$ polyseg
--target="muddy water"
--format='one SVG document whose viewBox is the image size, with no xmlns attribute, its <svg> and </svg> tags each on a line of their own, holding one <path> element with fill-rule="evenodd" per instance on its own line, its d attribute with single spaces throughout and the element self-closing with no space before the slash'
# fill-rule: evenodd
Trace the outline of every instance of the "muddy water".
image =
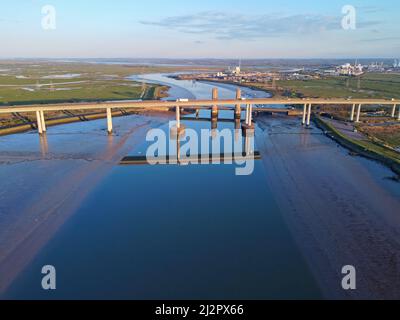
<svg viewBox="0 0 400 320">
<path fill-rule="evenodd" d="M 115 120 L 117 135 L 111 138 L 104 136 L 105 120 L 50 128 L 46 144 L 33 133 L 1 138 L 2 157 L 0 169 L 2 188 L 0 235 L 5 235 L 1 249 L 4 259 L 0 260 L 1 282 L 10 285 L 2 297 L 45 299 L 51 298 L 196 299 L 230 299 L 384 297 L 397 295 L 398 218 L 395 209 L 399 207 L 399 185 L 389 179 L 391 172 L 378 164 L 364 159 L 351 157 L 317 130 L 302 130 L 297 119 L 258 117 L 256 149 L 262 152 L 263 160 L 256 162 L 254 173 L 249 176 L 235 176 L 235 165 L 179 166 L 119 166 L 117 161 L 125 155 L 143 155 L 148 145 L 143 138 L 150 127 L 160 127 L 167 131 L 166 120 L 158 117 L 134 116 Z M 209 98 L 213 85 L 205 83 L 179 82 L 160 75 L 150 75 L 146 79 L 171 85 L 172 98 Z M 344 292 L 340 286 L 342 265 L 353 264 L 359 271 L 359 290 L 351 293 Z M 43 291 L 40 286 L 42 265 L 55 265 L 57 272 L 57 290 L 52 292 Z M 220 85 L 220 98 L 232 98 L 235 93 L 235 86 Z M 210 127 L 210 123 L 185 120 L 185 125 L 198 131 Z M 266 93 L 244 89 L 244 96 L 260 96 Z M 219 122 L 219 129 L 227 128 L 233 130 L 233 123 Z M 232 111 L 221 112 L 221 118 L 232 117 Z"/>
<path fill-rule="evenodd" d="M 400 184 L 392 180 L 394 175 L 389 169 L 378 163 L 359 157 L 355 157 L 322 134 L 315 126 L 309 130 L 299 127 L 296 120 L 262 117 L 257 119 L 260 130 L 258 140 L 266 170 L 267 182 L 288 224 L 325 295 L 337 298 L 400 298 L 400 214 Z M 344 293 L 336 279 L 344 265 L 353 265 L 357 271 L 357 290 Z"/>
</svg>

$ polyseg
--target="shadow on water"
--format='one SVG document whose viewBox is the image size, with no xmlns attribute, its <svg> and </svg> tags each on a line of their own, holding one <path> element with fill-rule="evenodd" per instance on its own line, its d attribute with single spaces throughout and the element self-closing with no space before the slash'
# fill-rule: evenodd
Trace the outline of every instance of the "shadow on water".
<svg viewBox="0 0 400 320">
<path fill-rule="evenodd" d="M 85 199 L 79 208 L 20 275 L 7 292 L 6 298 L 60 299 L 234 299 L 321 298 L 320 292 L 282 217 L 271 191 L 265 183 L 265 169 L 260 161 L 255 161 L 253 174 L 245 176 L 235 175 L 236 164 L 140 166 L 115 166 L 107 177 L 101 181 Z M 57 272 L 57 290 L 50 292 L 41 289 L 41 268 L 45 265 L 55 265 Z M 211 122 L 184 120 L 185 126 L 199 132 L 202 128 L 211 129 Z M 149 145 L 148 141 L 132 149 L 129 155 L 144 156 Z M 218 122 L 218 130 L 227 129 L 234 135 L 234 122 Z M 200 83 L 193 91 L 197 98 L 211 87 Z M 223 97 L 229 97 L 235 92 L 224 87 L 219 94 Z M 231 110 L 220 113 L 221 118 L 233 117 Z M 47 152 L 46 142 L 41 140 L 42 155 Z M 209 111 L 202 111 L 201 117 L 209 117 Z M 161 128 L 166 132 L 170 129 L 167 124 Z"/>
<path fill-rule="evenodd" d="M 16 279 L 6 294 L 6 298 L 52 299 L 60 298 L 73 299 L 270 299 L 287 298 L 300 299 L 330 297 L 383 298 L 398 297 L 398 263 L 400 219 L 397 214 L 400 194 L 398 183 L 387 178 L 391 173 L 386 167 L 366 159 L 352 156 L 313 126 L 309 130 L 299 126 L 299 119 L 276 116 L 258 116 L 253 153 L 260 151 L 260 159 L 254 162 L 254 172 L 249 175 L 237 175 L 238 163 L 225 164 L 189 165 L 184 161 L 186 137 L 172 143 L 172 150 L 181 150 L 181 164 L 128 166 L 117 165 L 121 158 L 128 156 L 143 159 L 153 141 L 146 142 L 145 136 L 150 128 L 158 128 L 166 134 L 170 132 L 168 121 L 174 115 L 151 117 L 143 116 L 115 118 L 116 135 L 105 138 L 105 123 L 95 121 L 52 128 L 47 136 L 38 139 L 36 133 L 3 138 L 0 173 L 7 177 L 7 192 L 0 193 L 0 204 L 24 221 L 41 223 L 42 202 L 53 205 L 52 198 L 57 198 L 60 211 L 55 215 L 63 217 L 69 205 L 63 195 L 72 190 L 79 206 L 73 207 L 67 221 L 46 243 L 39 252 L 27 252 L 35 258 Z M 210 110 L 202 110 L 197 114 L 185 114 L 182 120 L 184 126 L 198 134 L 206 128 L 214 139 L 208 136 L 209 147 L 215 139 L 216 129 L 228 131 L 240 145 L 247 145 L 233 120 L 233 110 L 221 110 L 219 123 L 210 121 Z M 146 81 L 168 84 L 176 95 L 169 98 L 209 98 L 214 84 L 179 81 L 160 75 L 144 75 Z M 343 265 L 357 265 L 357 290 L 350 295 L 341 288 L 341 272 Z M 55 265 L 57 272 L 57 291 L 45 292 L 40 286 L 42 265 Z M 218 91 L 221 98 L 235 97 L 235 86 L 223 85 Z M 91 185 L 76 184 L 77 178 L 90 174 Z M 260 96 L 269 94 L 244 88 L 243 93 L 248 96 Z M 204 154 L 204 150 L 195 149 L 194 154 Z M 23 193 L 24 201 L 16 196 Z M 10 240 L 3 232 L 0 237 Z M 0 250 L 5 242 L 0 241 Z"/>
<path fill-rule="evenodd" d="M 264 167 L 256 160 L 253 174 L 248 176 L 235 176 L 235 164 L 176 166 L 117 166 L 86 200 L 76 213 L 47 245 L 9 291 L 9 297 L 42 299 L 51 298 L 190 299 L 257 299 L 280 298 L 319 298 L 319 291 L 287 229 L 269 189 L 265 186 Z M 54 265 L 57 270 L 57 290 L 51 293 L 43 291 L 40 287 L 41 267 L 48 264 Z M 204 123 L 184 121 L 185 125 L 197 131 L 204 127 Z M 139 155 L 146 151 L 149 143 L 145 143 L 129 153 Z M 234 123 L 220 123 L 218 129 L 234 129 Z"/>
</svg>

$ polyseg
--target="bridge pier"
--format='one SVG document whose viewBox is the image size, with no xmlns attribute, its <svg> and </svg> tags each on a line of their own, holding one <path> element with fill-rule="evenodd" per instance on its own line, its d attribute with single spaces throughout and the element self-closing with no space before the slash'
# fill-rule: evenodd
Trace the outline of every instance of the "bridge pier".
<svg viewBox="0 0 400 320">
<path fill-rule="evenodd" d="M 308 128 L 311 124 L 311 114 L 312 110 L 312 106 L 311 102 L 308 106 L 307 122 L 306 124 Z"/>
<path fill-rule="evenodd" d="M 240 135 L 241 123 L 240 119 L 236 119 L 235 122 L 235 127 L 234 125 L 235 131 L 234 129 L 235 133 L 235 140 L 236 142 L 239 141 Z"/>
<path fill-rule="evenodd" d="M 176 126 L 172 127 L 170 130 L 170 135 L 175 138 L 176 136 L 178 140 L 179 138 L 185 131 L 185 126 L 181 124 L 180 109 L 181 108 L 177 106 L 175 109 L 176 111 Z"/>
<path fill-rule="evenodd" d="M 359 123 L 360 122 L 361 110 L 361 104 L 359 104 L 357 110 L 356 123 Z"/>
<path fill-rule="evenodd" d="M 352 123 L 354 120 L 354 116 L 356 104 L 353 104 L 351 111 L 350 120 Z"/>
<path fill-rule="evenodd" d="M 218 122 L 217 118 L 213 118 L 211 121 L 211 128 L 212 130 L 216 130 L 218 127 Z"/>
<path fill-rule="evenodd" d="M 212 107 L 212 116 L 213 120 L 215 117 L 217 120 L 218 116 L 218 107 L 219 106 L 215 105 L 213 106 Z M 212 93 L 212 100 L 218 100 L 218 88 L 213 88 Z"/>
<path fill-rule="evenodd" d="M 397 105 L 395 103 L 392 108 L 391 117 L 394 118 L 395 118 L 396 109 Z"/>
<path fill-rule="evenodd" d="M 107 114 L 107 130 L 108 134 L 112 134 L 113 130 L 112 117 L 112 112 L 111 108 L 107 108 L 106 110 Z"/>
<path fill-rule="evenodd" d="M 251 126 L 252 126 L 252 124 L 253 116 L 252 118 L 253 112 L 253 106 L 251 103 L 249 106 L 249 118 L 248 125 Z"/>
<path fill-rule="evenodd" d="M 399 106 L 398 119 L 396 120 L 400 121 L 400 104 Z"/>
<path fill-rule="evenodd" d="M 252 122 L 252 111 L 253 105 L 251 104 L 247 104 L 246 107 L 246 117 L 245 122 L 246 123 L 242 124 L 242 129 L 244 133 L 245 136 L 252 135 L 254 134 L 254 125 Z"/>
<path fill-rule="evenodd" d="M 250 127 L 252 126 L 252 112 L 253 106 L 251 104 L 247 104 L 249 105 L 246 105 L 246 115 L 245 124 Z"/>
<path fill-rule="evenodd" d="M 39 134 L 43 134 L 42 119 L 42 115 L 41 111 L 37 110 L 39 111 L 36 111 L 36 120 L 38 131 Z"/>
<path fill-rule="evenodd" d="M 303 114 L 302 125 L 305 125 L 306 124 L 307 110 L 307 104 L 304 104 Z"/>
<path fill-rule="evenodd" d="M 42 129 L 43 133 L 46 133 L 47 130 L 44 116 L 44 111 L 40 111 L 40 116 Z"/>
<path fill-rule="evenodd" d="M 235 119 L 239 119 L 240 121 L 241 117 L 241 104 L 239 104 L 235 106 L 235 113 L 234 117 Z M 241 98 L 241 90 L 238 88 L 236 91 L 236 100 L 240 100 Z"/>
<path fill-rule="evenodd" d="M 176 126 L 179 130 L 181 126 L 180 121 L 180 107 L 176 107 Z"/>
<path fill-rule="evenodd" d="M 253 139 L 253 136 L 249 135 L 246 135 L 244 141 L 244 152 L 245 156 L 249 156 L 253 154 L 251 139 Z"/>
</svg>

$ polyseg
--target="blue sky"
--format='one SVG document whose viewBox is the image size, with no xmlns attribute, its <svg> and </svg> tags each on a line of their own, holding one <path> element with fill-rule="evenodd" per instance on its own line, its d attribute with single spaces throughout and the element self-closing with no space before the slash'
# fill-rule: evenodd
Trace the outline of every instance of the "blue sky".
<svg viewBox="0 0 400 320">
<path fill-rule="evenodd" d="M 23 57 L 50 57 L 54 58 L 83 57 L 177 58 L 335 58 L 400 57 L 400 0 L 349 0 L 345 1 L 287 0 L 274 1 L 264 0 L 204 0 L 200 1 L 166 0 L 79 0 L 0 0 L 0 58 Z M 356 30 L 346 30 L 341 27 L 342 9 L 347 4 L 356 8 Z M 42 9 L 43 5 L 53 5 L 56 11 L 56 30 L 46 30 L 42 29 Z"/>
</svg>

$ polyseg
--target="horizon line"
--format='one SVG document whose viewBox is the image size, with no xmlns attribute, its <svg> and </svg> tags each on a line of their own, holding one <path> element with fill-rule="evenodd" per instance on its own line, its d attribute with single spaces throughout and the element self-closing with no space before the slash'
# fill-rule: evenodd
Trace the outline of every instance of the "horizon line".
<svg viewBox="0 0 400 320">
<path fill-rule="evenodd" d="M 165 57 L 159 58 L 161 57 L 0 57 L 0 61 L 5 60 L 69 60 L 133 60 L 193 60 L 191 61 L 200 60 L 240 60 L 237 58 L 233 58 L 229 57 L 223 58 L 214 58 L 206 57 L 198 58 L 184 57 L 177 58 Z M 307 58 L 303 57 L 289 58 L 241 58 L 240 61 L 249 61 L 272 60 L 343 60 L 347 59 L 366 60 L 380 59 L 387 60 L 400 59 L 397 57 L 354 57 L 348 56 L 350 57 L 339 57 L 335 58 L 323 57 L 313 57 Z"/>
</svg>

